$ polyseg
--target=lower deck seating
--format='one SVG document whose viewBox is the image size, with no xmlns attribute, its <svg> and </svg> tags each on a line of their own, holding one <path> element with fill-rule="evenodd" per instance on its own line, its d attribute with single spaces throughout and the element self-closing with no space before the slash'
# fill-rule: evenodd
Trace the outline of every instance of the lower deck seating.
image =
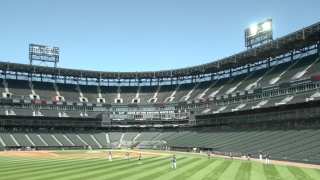
<svg viewBox="0 0 320 180">
<path fill-rule="evenodd" d="M 110 142 L 119 141 L 122 135 L 122 133 L 118 132 L 109 132 L 108 135 L 109 133 Z"/>
<path fill-rule="evenodd" d="M 33 145 L 27 138 L 25 133 L 21 132 L 16 132 L 12 133 L 12 134 L 16 140 L 19 144 L 21 146 L 33 146 Z"/>
<path fill-rule="evenodd" d="M 75 133 L 70 132 L 66 132 L 65 134 L 70 141 L 76 146 L 86 146 L 87 144 L 80 139 Z"/>
<path fill-rule="evenodd" d="M 102 147 L 103 148 L 108 148 L 110 147 L 107 141 L 106 134 L 105 132 L 93 132 L 92 134 L 93 136 L 98 142 Z"/>
<path fill-rule="evenodd" d="M 47 146 L 61 146 L 58 141 L 57 141 L 53 138 L 51 133 L 41 133 L 40 135 L 44 141 L 49 145 Z"/>
<path fill-rule="evenodd" d="M 229 152 L 246 154 L 249 153 L 257 157 L 260 150 L 276 158 L 283 158 L 299 160 L 304 160 L 315 161 L 319 160 L 320 138 L 319 140 L 320 129 L 314 129 L 284 129 L 256 130 L 229 130 L 207 131 L 200 131 L 188 133 L 184 132 L 179 132 L 167 138 L 167 146 L 174 147 L 192 147 L 211 148 L 217 151 Z"/>
<path fill-rule="evenodd" d="M 33 141 L 36 146 L 46 146 L 46 145 L 40 138 L 37 132 L 28 132 L 27 134 L 32 141 Z"/>
<path fill-rule="evenodd" d="M 6 146 L 17 146 L 19 145 L 15 143 L 11 136 L 11 133 L 7 132 L 0 132 L 0 136 L 4 142 Z"/>
<path fill-rule="evenodd" d="M 69 143 L 69 140 L 64 136 L 63 132 L 55 132 L 53 133 L 54 135 L 60 143 L 62 143 L 63 146 L 74 146 L 73 143 L 72 145 L 70 141 Z"/>
<path fill-rule="evenodd" d="M 100 148 L 99 144 L 97 144 L 97 142 L 93 138 L 91 134 L 92 133 L 84 132 L 79 132 L 78 134 L 82 140 L 84 140 L 87 144 L 88 142 L 88 145 L 95 149 L 98 148 Z"/>
</svg>

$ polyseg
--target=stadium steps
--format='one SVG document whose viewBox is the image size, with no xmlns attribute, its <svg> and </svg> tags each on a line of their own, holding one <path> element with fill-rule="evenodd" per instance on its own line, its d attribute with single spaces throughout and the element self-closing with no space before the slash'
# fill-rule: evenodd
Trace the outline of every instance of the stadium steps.
<svg viewBox="0 0 320 180">
<path fill-rule="evenodd" d="M 34 142 L 36 146 L 48 146 L 44 140 L 43 142 L 43 139 L 39 137 L 38 133 L 34 132 L 29 132 L 27 133 L 30 139 Z"/>
<path fill-rule="evenodd" d="M 154 141 L 163 140 L 164 140 L 177 133 L 175 132 L 164 132 L 162 133 L 154 139 Z"/>
<path fill-rule="evenodd" d="M 0 142 L 2 145 L 3 146 L 7 146 L 5 142 L 3 140 L 0 134 Z"/>
<path fill-rule="evenodd" d="M 175 89 L 170 96 L 166 98 L 164 102 L 170 102 L 174 100 L 172 99 L 176 98 L 174 96 L 178 91 L 180 88 L 181 84 L 178 84 Z M 182 91 L 181 93 L 183 93 Z"/>
<path fill-rule="evenodd" d="M 119 141 L 118 148 L 121 148 L 123 140 L 123 138 L 125 134 L 126 133 L 122 133 L 122 134 Z"/>
<path fill-rule="evenodd" d="M 49 146 L 47 142 L 42 138 L 40 134 L 38 134 L 39 139 L 47 146 Z"/>
<path fill-rule="evenodd" d="M 53 138 L 52 134 L 47 132 L 39 132 L 39 136 L 46 142 L 48 146 L 61 146 L 61 142 L 60 144 L 58 141 L 57 142 L 55 138 Z"/>
<path fill-rule="evenodd" d="M 220 79 L 219 78 L 215 81 L 213 82 L 215 83 L 211 83 L 209 87 L 204 91 L 196 97 L 194 98 L 196 99 L 200 99 L 212 88 L 217 84 Z M 216 93 L 217 93 L 219 92 L 215 91 L 211 93 L 211 95 L 210 93 L 208 97 L 214 97 Z M 219 76 L 220 78 L 220 75 Z"/>
<path fill-rule="evenodd" d="M 54 135 L 59 141 L 60 142 L 64 145 L 62 146 L 74 146 L 74 144 L 61 132 L 54 132 Z"/>
<path fill-rule="evenodd" d="M 110 144 L 110 140 L 109 143 L 106 137 L 108 134 L 109 133 L 101 132 L 96 133 L 98 132 L 93 132 L 92 134 L 98 142 L 102 147 L 103 148 L 109 148 Z"/>
<path fill-rule="evenodd" d="M 13 137 L 14 137 L 20 146 L 31 146 L 35 145 L 30 142 L 32 141 L 29 141 L 26 137 L 25 133 L 21 132 L 12 132 Z"/>
<path fill-rule="evenodd" d="M 150 141 L 156 137 L 161 133 L 157 132 L 141 132 L 139 137 L 136 138 L 135 141 Z"/>
<path fill-rule="evenodd" d="M 36 145 L 29 136 L 28 134 L 25 134 L 26 140 L 27 138 L 29 142 L 34 146 L 36 146 Z"/>
<path fill-rule="evenodd" d="M 51 134 L 52 138 L 57 142 L 58 142 L 60 146 L 63 146 L 63 144 L 56 138 L 54 134 Z"/>
<path fill-rule="evenodd" d="M 90 145 L 85 141 L 78 135 L 76 135 L 79 139 L 80 140 L 86 145 Z"/>
<path fill-rule="evenodd" d="M 12 135 L 7 132 L 6 133 L 2 132 L 1 131 L 0 135 L 2 138 L 2 139 L 7 146 L 18 146 L 18 145 L 13 139 L 11 136 Z"/>
<path fill-rule="evenodd" d="M 279 81 L 283 75 L 298 63 L 301 58 L 300 58 L 297 60 L 284 71 L 279 75 L 274 78 L 272 78 L 269 82 L 270 85 L 272 85 Z"/>
<path fill-rule="evenodd" d="M 10 136 L 14 142 L 17 146 L 20 146 L 19 142 L 17 141 L 15 137 L 11 134 L 10 135 Z"/>
<path fill-rule="evenodd" d="M 93 138 L 91 133 L 85 132 L 78 132 L 77 134 L 83 141 L 87 143 L 87 145 L 91 146 L 93 149 L 97 149 L 101 148 L 101 145 L 98 143 L 97 143 L 96 139 Z"/>
<path fill-rule="evenodd" d="M 231 89 L 235 87 L 235 83 L 243 80 L 244 79 L 246 78 L 244 77 L 240 74 L 238 74 L 242 71 L 237 71 L 237 74 L 236 74 L 229 78 L 229 79 L 226 83 L 221 86 L 214 92 L 216 94 L 213 96 L 212 96 L 212 92 L 209 97 L 214 97 L 216 95 L 219 95 L 220 91 L 221 93 L 220 95 L 228 93 L 229 91 L 233 91 L 234 89 L 233 90 Z"/>
<path fill-rule="evenodd" d="M 106 133 L 106 137 L 107 143 L 110 143 L 110 140 L 109 135 L 110 134 Z"/>
<path fill-rule="evenodd" d="M 162 135 L 164 133 L 160 133 L 159 135 L 152 139 L 153 142 L 155 140 Z"/>
<path fill-rule="evenodd" d="M 133 141 L 133 139 L 138 135 L 136 134 L 140 134 L 137 132 L 127 132 L 124 134 L 123 141 Z"/>
<path fill-rule="evenodd" d="M 136 140 L 140 135 L 142 133 L 138 133 L 133 139 L 133 141 L 137 141 Z"/>
<path fill-rule="evenodd" d="M 95 139 L 95 138 L 92 134 L 90 135 L 93 140 L 97 143 L 100 148 L 102 148 L 102 147 L 99 142 Z"/>
<path fill-rule="evenodd" d="M 300 78 L 305 74 L 306 74 L 309 69 L 316 63 L 320 60 L 320 57 L 317 57 L 319 58 L 315 58 L 317 59 L 313 62 L 307 67 L 301 71 L 300 71 L 293 76 L 292 79 L 294 80 L 295 79 L 299 79 Z"/>
<path fill-rule="evenodd" d="M 201 82 L 202 81 L 195 83 L 194 87 L 186 94 L 188 95 L 184 95 L 180 100 L 181 101 L 187 101 L 191 96 L 193 92 L 197 89 Z"/>
<path fill-rule="evenodd" d="M 115 141 L 119 142 L 122 135 L 122 133 L 118 132 L 109 132 L 108 135 L 109 133 L 110 142 L 115 142 Z"/>
<path fill-rule="evenodd" d="M 66 135 L 63 135 L 74 147 L 75 145 Z"/>
</svg>

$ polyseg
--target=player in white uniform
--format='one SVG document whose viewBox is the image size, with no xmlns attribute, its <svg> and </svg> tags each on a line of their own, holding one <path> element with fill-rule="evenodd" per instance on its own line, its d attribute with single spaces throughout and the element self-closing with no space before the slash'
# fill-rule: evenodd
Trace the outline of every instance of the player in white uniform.
<svg viewBox="0 0 320 180">
<path fill-rule="evenodd" d="M 129 152 L 127 152 L 126 155 L 126 160 L 129 161 Z"/>
<path fill-rule="evenodd" d="M 112 161 L 112 152 L 110 150 L 109 155 L 109 161 Z"/>
<path fill-rule="evenodd" d="M 230 153 L 230 160 L 233 161 L 234 160 L 233 155 L 234 154 Z"/>
<path fill-rule="evenodd" d="M 175 154 L 172 159 L 172 167 L 173 169 L 177 169 L 176 160 Z"/>
<path fill-rule="evenodd" d="M 265 164 L 269 164 L 269 160 L 270 156 L 268 153 L 265 155 Z"/>
<path fill-rule="evenodd" d="M 262 161 L 262 151 L 260 149 L 259 154 L 259 160 Z"/>
</svg>

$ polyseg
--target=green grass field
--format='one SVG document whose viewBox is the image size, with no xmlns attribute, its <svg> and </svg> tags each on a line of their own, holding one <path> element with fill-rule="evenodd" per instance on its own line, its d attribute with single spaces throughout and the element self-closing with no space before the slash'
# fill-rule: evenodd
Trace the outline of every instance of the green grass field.
<svg viewBox="0 0 320 180">
<path fill-rule="evenodd" d="M 108 162 L 108 158 L 58 158 L 18 157 L 0 156 L 0 179 L 9 180 L 53 180 L 57 179 L 74 180 L 152 180 L 162 180 L 230 180 L 237 179 L 242 180 L 275 180 L 293 180 L 297 179 L 301 180 L 316 179 L 320 179 L 320 170 L 314 169 L 296 167 L 270 164 L 266 165 L 260 162 L 247 161 L 241 160 L 236 160 L 232 162 L 226 159 L 222 158 L 213 157 L 209 160 L 203 155 L 181 153 L 176 153 L 178 170 L 172 169 L 171 164 L 172 152 L 153 151 L 151 152 L 166 153 L 170 155 L 164 155 L 152 157 L 143 157 L 141 165 L 137 165 L 137 157 L 132 157 L 128 163 L 124 158 L 113 158 L 113 162 Z M 52 153 L 61 154 L 86 154 L 88 151 L 58 151 Z M 118 153 L 124 154 L 124 152 L 113 151 L 114 156 Z M 108 153 L 108 151 L 104 151 L 101 153 Z"/>
</svg>

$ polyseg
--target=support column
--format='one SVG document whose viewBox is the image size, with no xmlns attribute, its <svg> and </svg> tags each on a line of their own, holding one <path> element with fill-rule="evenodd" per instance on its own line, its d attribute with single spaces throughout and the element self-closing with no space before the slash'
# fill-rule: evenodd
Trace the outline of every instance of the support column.
<svg viewBox="0 0 320 180">
<path fill-rule="evenodd" d="M 320 42 L 318 42 L 317 45 L 317 52 L 320 57 Z"/>
<path fill-rule="evenodd" d="M 229 71 L 230 77 L 229 77 L 231 80 L 232 76 L 232 69 L 230 67 L 230 73 Z"/>
<path fill-rule="evenodd" d="M 294 57 L 293 58 L 294 54 L 294 52 L 293 54 L 294 50 L 291 50 L 291 57 L 290 55 L 291 59 L 291 63 L 293 63 Z"/>
</svg>

